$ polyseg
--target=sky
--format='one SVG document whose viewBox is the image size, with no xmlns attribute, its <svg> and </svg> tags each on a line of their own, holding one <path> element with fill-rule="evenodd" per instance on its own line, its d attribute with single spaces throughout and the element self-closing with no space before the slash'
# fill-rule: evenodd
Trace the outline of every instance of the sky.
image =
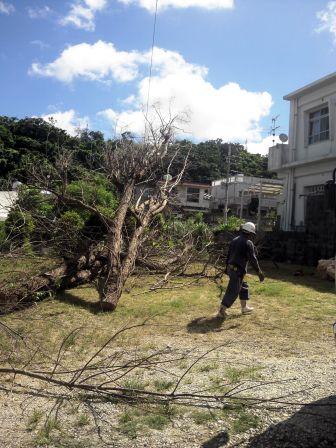
<svg viewBox="0 0 336 448">
<path fill-rule="evenodd" d="M 152 47 L 156 0 L 0 0 L 0 114 L 21 118 L 26 116 L 53 117 L 58 125 L 74 135 L 80 127 L 101 130 L 107 138 L 128 131 L 139 135 L 143 133 L 148 109 L 148 119 L 155 124 L 159 113 L 165 120 L 174 115 L 179 117 L 179 136 L 198 141 L 221 138 L 225 141 L 247 143 L 248 151 L 266 154 L 273 138 L 269 136 L 273 116 L 277 117 L 278 133 L 288 133 L 289 107 L 283 96 L 336 70 L 336 1 L 320 0 L 158 0 L 158 7 L 154 51 Z M 148 81 L 152 60 L 152 77 Z"/>
</svg>

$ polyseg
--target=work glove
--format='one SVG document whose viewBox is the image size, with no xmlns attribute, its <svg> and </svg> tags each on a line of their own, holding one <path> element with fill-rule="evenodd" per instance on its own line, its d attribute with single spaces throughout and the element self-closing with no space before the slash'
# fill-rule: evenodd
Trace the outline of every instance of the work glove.
<svg viewBox="0 0 336 448">
<path fill-rule="evenodd" d="M 265 277 L 262 271 L 261 270 L 258 274 L 258 275 L 260 282 L 264 282 L 265 278 Z"/>
</svg>

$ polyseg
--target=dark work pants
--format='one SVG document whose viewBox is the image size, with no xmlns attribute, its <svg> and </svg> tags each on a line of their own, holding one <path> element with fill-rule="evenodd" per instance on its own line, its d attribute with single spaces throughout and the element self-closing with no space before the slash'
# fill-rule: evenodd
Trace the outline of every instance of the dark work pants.
<svg viewBox="0 0 336 448">
<path fill-rule="evenodd" d="M 230 269 L 228 271 L 229 278 L 229 282 L 225 293 L 222 301 L 222 305 L 228 308 L 230 308 L 233 304 L 239 295 L 240 300 L 249 300 L 249 289 L 248 285 L 244 280 L 244 274 Z"/>
</svg>

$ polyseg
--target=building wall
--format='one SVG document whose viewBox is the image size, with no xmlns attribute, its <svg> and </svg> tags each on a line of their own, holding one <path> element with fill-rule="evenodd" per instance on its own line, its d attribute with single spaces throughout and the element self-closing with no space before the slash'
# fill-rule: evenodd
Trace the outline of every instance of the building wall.
<svg viewBox="0 0 336 448">
<path fill-rule="evenodd" d="M 335 135 L 336 131 L 335 120 L 336 122 L 336 81 L 330 85 L 322 87 L 312 92 L 303 95 L 298 98 L 291 100 L 290 110 L 290 145 L 292 153 L 292 161 L 305 161 L 329 156 L 336 155 Z M 323 106 L 328 104 L 329 108 L 330 139 L 319 143 L 308 144 L 308 134 L 309 112 L 315 109 Z"/>
<path fill-rule="evenodd" d="M 299 167 L 295 169 L 294 178 L 295 191 L 294 214 L 294 226 L 300 226 L 305 224 L 305 205 L 307 199 L 305 195 L 307 193 L 306 188 L 314 186 L 323 185 L 328 181 L 332 179 L 332 168 L 328 162 L 320 162 L 313 165 Z"/>
<path fill-rule="evenodd" d="M 4 221 L 7 217 L 10 209 L 15 202 L 17 198 L 17 192 L 13 191 L 0 191 L 0 221 Z"/>
<path fill-rule="evenodd" d="M 306 214 L 307 192 L 306 188 L 324 184 L 331 179 L 333 170 L 336 166 L 336 80 L 327 85 L 317 86 L 314 91 L 302 92 L 298 97 L 290 99 L 289 147 L 278 145 L 270 149 L 269 170 L 277 172 L 279 178 L 284 180 L 285 189 L 279 205 L 279 210 L 281 214 L 281 228 L 287 231 L 305 225 Z M 329 139 L 324 141 L 310 144 L 308 140 L 309 122 L 309 113 L 326 105 L 329 107 Z"/>
</svg>

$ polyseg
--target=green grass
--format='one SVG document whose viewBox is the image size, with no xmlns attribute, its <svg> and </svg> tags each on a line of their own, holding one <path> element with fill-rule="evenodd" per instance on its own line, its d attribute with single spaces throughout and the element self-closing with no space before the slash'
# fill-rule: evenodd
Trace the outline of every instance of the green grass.
<svg viewBox="0 0 336 448">
<path fill-rule="evenodd" d="M 192 321 L 200 317 L 212 316 L 216 313 L 219 301 L 217 287 L 212 283 L 205 280 L 194 286 L 170 291 L 166 290 L 137 295 L 141 288 L 139 284 L 130 294 L 123 295 L 115 313 L 96 313 L 93 308 L 97 301 L 97 293 L 93 288 L 83 287 L 60 295 L 58 299 L 45 301 L 32 308 L 1 318 L 3 322 L 22 334 L 29 334 L 30 338 L 41 347 L 39 358 L 43 359 L 43 351 L 54 354 L 61 342 L 74 328 L 82 326 L 78 336 L 73 335 L 67 342 L 67 347 L 78 360 L 84 359 L 93 348 L 102 345 L 116 331 L 128 322 L 132 324 L 154 316 L 147 327 L 121 335 L 117 342 L 125 347 L 137 345 L 142 347 L 165 339 L 170 342 L 172 337 L 180 345 L 191 340 L 188 328 Z M 260 284 L 255 276 L 249 276 L 252 304 L 256 311 L 252 316 L 240 317 L 238 302 L 229 312 L 229 319 L 221 325 L 224 330 L 234 324 L 237 329 L 229 331 L 231 337 L 246 335 L 257 345 L 268 347 L 273 341 L 277 341 L 276 347 L 281 348 L 280 342 L 285 335 L 285 345 L 299 341 L 308 343 L 317 339 L 324 340 L 330 331 L 326 323 L 334 319 L 334 294 L 332 284 L 310 277 L 303 277 L 298 280 L 291 274 L 296 268 L 292 266 L 292 272 L 285 271 L 281 279 L 267 278 L 264 284 Z M 214 345 L 221 342 L 223 333 L 206 327 L 207 342 Z M 201 340 L 205 329 L 195 324 L 193 328 L 193 341 Z M 5 333 L 0 333 L 0 348 L 6 349 L 8 338 Z M 269 270 L 272 276 L 281 276 L 277 270 Z M 144 278 L 143 287 L 150 281 Z M 224 287 L 228 278 L 223 277 Z M 181 366 L 188 364 L 181 362 Z"/>
<path fill-rule="evenodd" d="M 211 422 L 214 422 L 218 417 L 217 415 L 212 412 L 206 411 L 194 411 L 191 415 L 191 417 L 193 421 L 196 425 L 206 425 Z"/>
<path fill-rule="evenodd" d="M 165 415 L 157 414 L 154 414 L 143 417 L 142 422 L 148 427 L 152 429 L 158 430 L 162 430 L 167 426 L 170 424 L 170 420 Z"/>
<path fill-rule="evenodd" d="M 260 284 L 256 276 L 248 276 L 251 292 L 251 305 L 255 307 L 255 313 L 248 316 L 241 316 L 238 302 L 229 311 L 229 319 L 219 324 L 212 319 L 218 308 L 219 299 L 218 290 L 215 284 L 205 280 L 196 285 L 172 290 L 144 293 L 150 279 L 138 280 L 131 292 L 123 295 L 115 313 L 99 313 L 96 306 L 98 299 L 96 289 L 89 287 L 82 287 L 62 294 L 57 298 L 39 303 L 35 306 L 0 318 L 2 322 L 25 337 L 24 343 L 17 341 L 13 352 L 13 340 L 4 332 L 0 332 L 0 355 L 3 360 L 7 353 L 11 353 L 11 365 L 22 367 L 34 356 L 34 366 L 35 370 L 46 370 L 51 356 L 55 357 L 63 341 L 62 366 L 74 368 L 81 365 L 120 329 L 149 319 L 146 326 L 123 333 L 110 343 L 105 352 L 96 361 L 111 353 L 120 352 L 134 357 L 145 356 L 169 346 L 180 353 L 194 348 L 196 353 L 175 362 L 173 374 L 179 376 L 189 367 L 198 355 L 213 347 L 221 346 L 218 350 L 201 360 L 183 380 L 182 390 L 195 390 L 208 387 L 210 393 L 218 394 L 226 392 L 240 382 L 262 379 L 262 371 L 260 366 L 272 350 L 272 357 L 284 358 L 295 353 L 310 353 L 314 356 L 321 356 L 334 343 L 330 325 L 335 319 L 335 296 L 332 284 L 310 276 L 295 278 L 293 274 L 297 267 L 282 266 L 280 271 L 266 267 L 265 271 L 269 274 L 264 284 Z M 134 440 L 143 431 L 164 430 L 177 418 L 182 419 L 190 415 L 190 409 L 183 411 L 170 406 L 161 406 L 127 410 L 119 417 L 120 404 L 113 402 L 118 410 L 113 418 L 121 435 Z M 165 393 L 171 392 L 177 380 L 164 370 L 168 366 L 162 365 L 162 369 L 150 375 L 146 369 L 131 371 L 128 376 L 117 383 L 129 389 L 154 391 Z M 242 408 L 217 414 L 199 410 L 192 414 L 191 419 L 195 424 L 207 427 L 219 419 L 226 419 L 233 432 L 239 433 L 258 426 L 259 418 Z M 55 442 L 62 432 L 54 421 L 42 427 L 42 414 L 37 410 L 32 410 L 25 424 L 28 431 L 35 433 L 35 446 L 46 446 Z M 72 426 L 88 431 L 93 424 L 85 414 L 72 414 Z M 243 367 L 230 361 L 229 350 L 233 350 L 244 363 Z M 226 286 L 228 277 L 224 277 L 222 284 Z M 5 261 L 6 269 L 10 269 L 10 263 Z M 78 327 L 78 332 L 68 335 Z M 29 265 L 25 260 L 24 270 Z"/>
<path fill-rule="evenodd" d="M 142 379 L 133 377 L 135 378 L 128 378 L 123 382 L 122 387 L 126 389 L 135 390 L 145 390 L 148 385 L 148 383 L 143 381 Z"/>
<path fill-rule="evenodd" d="M 123 413 L 119 419 L 119 424 L 118 428 L 119 432 L 131 439 L 133 439 L 137 438 L 138 433 L 139 429 L 139 422 L 137 421 L 137 417 L 141 414 L 139 414 L 135 411 L 127 411 Z"/>
<path fill-rule="evenodd" d="M 79 427 L 83 427 L 89 425 L 90 421 L 89 417 L 85 414 L 80 414 L 78 418 L 75 423 L 75 425 Z"/>
<path fill-rule="evenodd" d="M 56 431 L 60 431 L 61 427 L 59 421 L 53 418 L 49 418 L 45 423 L 44 425 L 39 431 L 34 441 L 36 447 L 47 445 L 47 446 L 52 443 L 53 436 L 52 432 L 53 433 Z"/>
<path fill-rule="evenodd" d="M 253 428 L 257 428 L 260 423 L 260 418 L 257 416 L 244 410 L 237 415 L 232 425 L 232 431 L 235 433 L 243 433 Z"/>
<path fill-rule="evenodd" d="M 119 418 L 118 429 L 120 433 L 131 439 L 136 439 L 139 434 L 149 429 L 161 431 L 171 424 L 171 419 L 177 415 L 177 412 L 175 408 L 171 406 L 151 406 L 153 407 L 133 408 L 124 412 Z"/>
<path fill-rule="evenodd" d="M 214 370 L 217 370 L 219 366 L 218 365 L 218 364 L 213 362 L 211 363 L 206 363 L 202 365 L 198 368 L 198 371 L 201 373 L 208 373 Z"/>
<path fill-rule="evenodd" d="M 43 415 L 43 412 L 39 410 L 35 409 L 33 409 L 33 411 L 31 415 L 28 419 L 27 426 L 27 430 L 30 431 L 34 431 L 37 427 Z"/>
<path fill-rule="evenodd" d="M 172 387 L 175 383 L 174 382 L 162 379 L 159 379 L 154 381 L 154 386 L 156 391 L 159 392 L 165 392 L 172 388 Z"/>
<path fill-rule="evenodd" d="M 253 367 L 253 366 L 245 368 L 237 368 L 232 366 L 225 368 L 225 375 L 228 380 L 232 383 L 237 383 L 243 380 L 249 379 L 250 380 L 255 380 L 260 379 L 260 372 L 261 368 L 259 367 Z"/>
</svg>

